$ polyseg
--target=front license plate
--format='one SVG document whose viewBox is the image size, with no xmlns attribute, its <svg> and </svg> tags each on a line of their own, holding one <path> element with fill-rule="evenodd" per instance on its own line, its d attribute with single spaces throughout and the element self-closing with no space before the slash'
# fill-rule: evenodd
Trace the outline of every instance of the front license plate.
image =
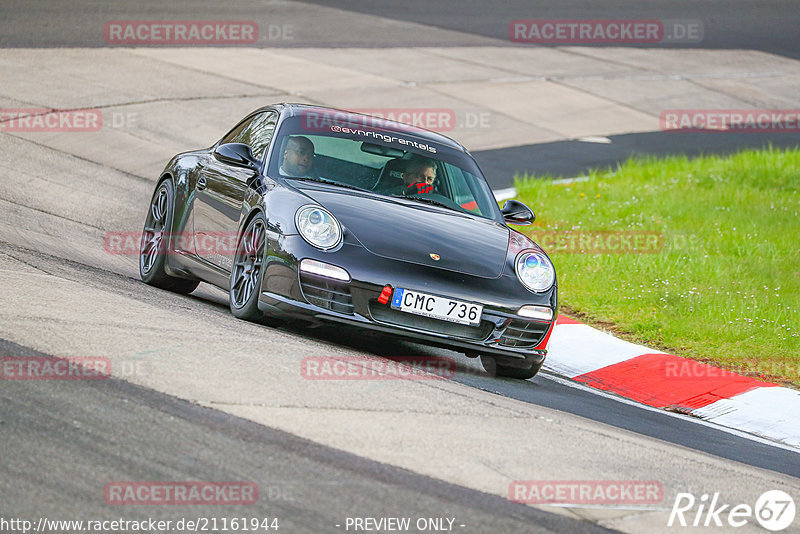
<svg viewBox="0 0 800 534">
<path fill-rule="evenodd" d="M 401 288 L 396 288 L 391 302 L 391 307 L 398 310 L 414 314 L 466 325 L 476 325 L 480 324 L 482 305 L 453 299 L 446 297 L 436 296 Z"/>
</svg>

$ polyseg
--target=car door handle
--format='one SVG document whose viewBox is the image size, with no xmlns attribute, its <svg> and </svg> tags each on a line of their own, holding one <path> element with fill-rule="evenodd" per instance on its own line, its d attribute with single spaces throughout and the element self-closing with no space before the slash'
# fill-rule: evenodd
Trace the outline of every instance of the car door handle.
<svg viewBox="0 0 800 534">
<path fill-rule="evenodd" d="M 204 190 L 207 186 L 207 182 L 205 177 L 204 176 L 200 176 L 197 181 L 197 190 L 200 191 Z"/>
</svg>

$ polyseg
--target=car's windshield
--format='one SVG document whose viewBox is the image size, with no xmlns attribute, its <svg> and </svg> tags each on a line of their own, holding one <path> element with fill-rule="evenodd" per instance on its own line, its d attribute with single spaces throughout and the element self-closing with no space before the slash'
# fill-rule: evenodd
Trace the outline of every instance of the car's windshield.
<svg viewBox="0 0 800 534">
<path fill-rule="evenodd" d="M 497 204 L 487 184 L 473 160 L 462 152 L 420 137 L 414 132 L 404 133 L 365 127 L 341 127 L 334 124 L 309 126 L 308 116 L 299 115 L 282 122 L 267 171 L 285 178 L 324 182 L 345 187 L 437 206 L 461 213 L 467 213 L 490 219 L 501 220 Z"/>
</svg>

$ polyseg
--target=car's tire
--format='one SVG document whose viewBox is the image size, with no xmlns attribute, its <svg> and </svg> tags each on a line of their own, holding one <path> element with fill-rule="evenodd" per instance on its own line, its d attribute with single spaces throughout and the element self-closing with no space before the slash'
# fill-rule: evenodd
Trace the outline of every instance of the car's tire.
<svg viewBox="0 0 800 534">
<path fill-rule="evenodd" d="M 487 373 L 493 376 L 505 377 L 519 379 L 529 379 L 535 376 L 542 367 L 544 360 L 536 362 L 537 357 L 530 355 L 526 356 L 525 360 L 519 359 L 498 357 L 492 356 L 480 355 L 481 363 Z"/>
<path fill-rule="evenodd" d="M 252 322 L 266 323 L 270 322 L 258 308 L 258 302 L 264 271 L 266 252 L 266 222 L 263 214 L 259 211 L 248 223 L 243 233 L 239 236 L 230 279 L 229 301 L 231 312 L 235 317 Z"/>
<path fill-rule="evenodd" d="M 164 179 L 158 186 L 153 195 L 145 221 L 140 244 L 139 259 L 139 270 L 141 280 L 149 285 L 183 294 L 191 293 L 199 285 L 199 281 L 175 277 L 168 275 L 165 270 L 165 264 L 169 251 L 168 247 L 173 220 L 175 195 L 173 185 L 170 179 Z"/>
</svg>

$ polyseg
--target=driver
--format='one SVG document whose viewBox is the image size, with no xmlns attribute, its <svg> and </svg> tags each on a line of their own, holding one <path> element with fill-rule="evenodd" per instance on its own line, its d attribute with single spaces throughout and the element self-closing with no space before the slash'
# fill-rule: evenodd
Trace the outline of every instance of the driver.
<svg viewBox="0 0 800 534">
<path fill-rule="evenodd" d="M 283 162 L 280 168 L 281 175 L 302 178 L 310 178 L 314 177 L 309 172 L 314 162 L 314 155 L 315 149 L 314 145 L 308 138 L 301 136 L 290 137 L 287 143 L 283 156 Z"/>
<path fill-rule="evenodd" d="M 424 157 L 415 155 L 409 161 L 403 174 L 403 180 L 405 187 L 405 194 L 416 194 L 431 193 L 433 190 L 433 184 L 436 178 L 436 164 L 434 160 Z"/>
</svg>

